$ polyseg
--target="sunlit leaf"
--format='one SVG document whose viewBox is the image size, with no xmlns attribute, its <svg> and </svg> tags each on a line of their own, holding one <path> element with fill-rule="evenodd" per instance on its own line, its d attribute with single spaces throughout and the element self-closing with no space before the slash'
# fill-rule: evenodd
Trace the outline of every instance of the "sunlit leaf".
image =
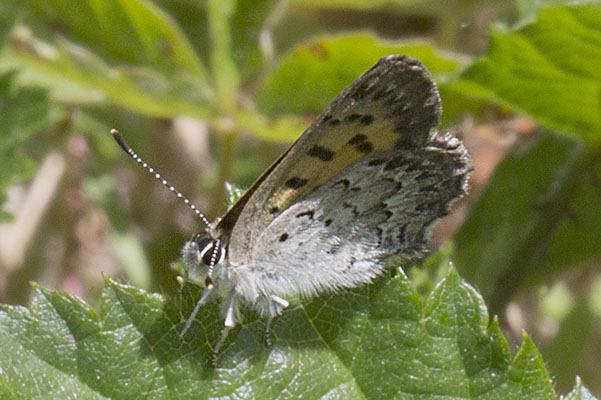
<svg viewBox="0 0 601 400">
<path fill-rule="evenodd" d="M 463 398 L 554 399 L 553 387 L 540 355 L 527 335 L 514 358 L 496 322 L 491 322 L 479 294 L 452 271 L 437 286 L 423 307 L 416 292 L 402 273 L 391 279 L 381 279 L 376 284 L 342 295 L 328 296 L 303 304 L 292 305 L 274 325 L 272 350 L 263 346 L 264 321 L 248 315 L 245 323 L 232 331 L 214 371 L 209 368 L 212 349 L 223 325 L 215 304 L 203 308 L 182 342 L 178 337 L 183 321 L 194 305 L 199 290 L 185 290 L 183 310 L 159 296 L 125 285 L 107 281 L 99 315 L 83 302 L 67 294 L 35 287 L 35 296 L 30 308 L 6 306 L 0 314 L 0 333 L 3 349 L 0 353 L 0 390 L 22 397 L 47 396 L 66 393 L 115 399 L 139 397 L 178 398 L 237 395 L 246 397 L 269 398 L 307 397 L 370 398 L 458 397 Z"/>
<path fill-rule="evenodd" d="M 579 377 L 576 377 L 576 384 L 573 390 L 567 395 L 562 400 L 597 400 L 597 398 L 591 394 L 591 392 L 584 386 Z"/>
<path fill-rule="evenodd" d="M 456 89 L 477 97 L 488 99 L 526 113 L 539 120 L 550 129 L 581 137 L 590 142 L 599 142 L 601 138 L 601 37 L 601 4 L 590 3 L 581 5 L 555 6 L 543 9 L 535 21 L 515 29 L 496 28 L 492 32 L 487 56 L 478 60 L 465 72 Z"/>
</svg>

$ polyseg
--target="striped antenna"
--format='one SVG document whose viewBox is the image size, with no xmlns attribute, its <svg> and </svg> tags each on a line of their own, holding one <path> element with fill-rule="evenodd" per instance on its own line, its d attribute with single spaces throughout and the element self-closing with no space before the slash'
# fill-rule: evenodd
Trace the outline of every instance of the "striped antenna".
<svg viewBox="0 0 601 400">
<path fill-rule="evenodd" d="M 173 186 L 158 173 L 155 169 L 151 167 L 139 157 L 127 143 L 121 134 L 115 129 L 111 129 L 110 133 L 122 149 L 137 162 L 172 192 L 175 193 L 178 198 L 182 199 L 185 204 L 207 225 L 211 225 L 205 215 L 200 212 L 195 205 L 191 203 L 189 199 L 184 196 Z"/>
</svg>

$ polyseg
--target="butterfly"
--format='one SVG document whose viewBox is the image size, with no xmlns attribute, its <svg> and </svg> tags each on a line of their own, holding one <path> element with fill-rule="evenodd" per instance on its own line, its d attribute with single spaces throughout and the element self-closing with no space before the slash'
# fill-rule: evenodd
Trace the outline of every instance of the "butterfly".
<svg viewBox="0 0 601 400">
<path fill-rule="evenodd" d="M 438 90 L 425 66 L 419 61 L 408 56 L 390 55 L 383 58 L 340 93 L 293 145 L 270 166 L 221 219 L 211 223 L 191 203 L 134 153 L 117 131 L 110 131 L 121 147 L 185 201 L 207 223 L 207 230 L 197 234 L 183 246 L 182 257 L 187 280 L 204 281 L 206 289 L 184 327 L 181 336 L 187 331 L 201 306 L 216 298 L 223 298 L 224 330 L 213 352 L 212 365 L 229 330 L 236 325 L 239 305 L 246 304 L 267 318 L 267 342 L 271 320 L 283 312 L 292 296 L 309 297 L 364 285 L 381 275 L 391 260 L 405 261 L 426 255 L 429 229 L 436 220 L 448 214 L 451 203 L 466 193 L 471 166 L 470 156 L 461 141 L 449 133 L 441 133 L 437 129 L 441 112 L 441 102 Z"/>
</svg>

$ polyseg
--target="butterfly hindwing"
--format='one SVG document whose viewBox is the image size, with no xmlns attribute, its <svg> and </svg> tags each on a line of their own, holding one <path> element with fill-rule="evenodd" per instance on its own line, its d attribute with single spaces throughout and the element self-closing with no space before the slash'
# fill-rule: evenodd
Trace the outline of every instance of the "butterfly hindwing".
<svg viewBox="0 0 601 400">
<path fill-rule="evenodd" d="M 423 255 L 429 227 L 439 218 L 447 214 L 450 203 L 465 192 L 470 165 L 466 150 L 458 140 L 447 134 L 437 136 L 421 149 L 380 151 L 368 156 L 342 170 L 317 189 L 285 210 L 259 234 L 247 261 L 249 274 L 244 278 L 258 288 L 258 292 L 269 293 L 282 297 L 292 294 L 311 296 L 321 292 L 359 286 L 368 282 L 381 273 L 386 264 L 384 259 L 391 255 L 398 255 L 406 260 Z"/>
</svg>

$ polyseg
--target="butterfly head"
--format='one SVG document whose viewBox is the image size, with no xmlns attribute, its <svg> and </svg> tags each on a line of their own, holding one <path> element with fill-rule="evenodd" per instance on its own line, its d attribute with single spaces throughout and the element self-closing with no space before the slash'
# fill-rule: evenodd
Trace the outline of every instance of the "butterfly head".
<svg viewBox="0 0 601 400">
<path fill-rule="evenodd" d="M 182 257 L 184 265 L 184 272 L 186 280 L 196 283 L 204 282 L 207 289 L 213 290 L 213 280 L 212 278 L 214 267 L 222 262 L 225 257 L 225 248 L 220 239 L 214 237 L 209 230 L 196 234 L 190 241 L 188 241 L 184 246 L 182 250 Z"/>
</svg>

